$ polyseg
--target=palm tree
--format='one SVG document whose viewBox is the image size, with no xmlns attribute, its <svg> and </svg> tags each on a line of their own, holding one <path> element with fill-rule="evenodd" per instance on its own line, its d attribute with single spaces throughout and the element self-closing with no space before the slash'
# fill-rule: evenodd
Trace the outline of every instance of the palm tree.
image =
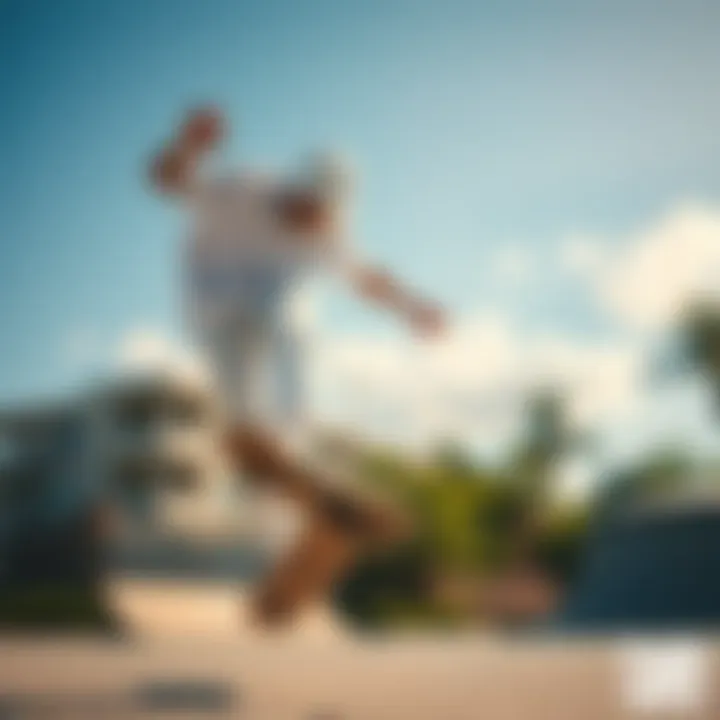
<svg viewBox="0 0 720 720">
<path fill-rule="evenodd" d="M 679 331 L 680 348 L 681 358 L 708 380 L 715 397 L 716 401 L 720 401 L 720 302 L 707 299 L 691 303 L 681 317 Z"/>
<path fill-rule="evenodd" d="M 525 436 L 521 444 L 516 460 L 516 466 L 527 504 L 540 510 L 547 504 L 557 464 L 563 454 L 575 446 L 577 439 L 570 426 L 565 400 L 560 394 L 554 391 L 547 390 L 533 394 L 527 402 L 527 419 Z"/>
<path fill-rule="evenodd" d="M 545 516 L 558 461 L 576 442 L 576 438 L 569 425 L 564 398 L 556 391 L 546 390 L 532 394 L 527 402 L 527 417 L 525 433 L 511 465 L 511 473 L 516 482 L 520 496 L 519 514 L 515 523 L 509 545 L 509 566 L 517 568 L 527 568 L 532 566 Z"/>
</svg>

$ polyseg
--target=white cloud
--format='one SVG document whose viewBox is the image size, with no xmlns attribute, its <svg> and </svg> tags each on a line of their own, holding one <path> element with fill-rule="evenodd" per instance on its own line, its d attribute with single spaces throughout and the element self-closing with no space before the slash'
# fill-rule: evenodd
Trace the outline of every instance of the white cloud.
<svg viewBox="0 0 720 720">
<path fill-rule="evenodd" d="M 560 251 L 560 265 L 562 270 L 581 277 L 590 277 L 594 274 L 600 272 L 606 260 L 606 250 L 598 239 L 582 235 L 571 236 L 571 237 L 562 244 Z"/>
<path fill-rule="evenodd" d="M 642 384 L 643 359 L 638 347 L 631 345 L 612 345 L 601 342 L 583 344 L 566 337 L 550 337 L 539 340 L 530 351 L 530 360 L 535 368 L 535 374 L 538 380 L 549 386 L 564 389 L 569 399 L 570 416 L 580 425 L 591 425 L 608 421 L 621 412 L 626 412 L 638 402 Z"/>
<path fill-rule="evenodd" d="M 557 387 L 566 398 L 571 426 L 585 442 L 560 470 L 559 494 L 567 498 L 578 498 L 592 490 L 602 468 L 617 466 L 663 447 L 681 447 L 693 452 L 718 453 L 709 390 L 698 382 L 685 378 L 674 386 L 658 387 L 647 384 L 644 348 L 638 344 L 584 343 L 568 335 L 530 335 L 518 331 L 507 317 L 486 316 L 464 323 L 435 349 L 400 340 L 324 338 L 324 345 L 315 348 L 314 368 L 319 379 L 316 412 L 324 420 L 369 437 L 426 451 L 438 440 L 451 438 L 482 453 L 501 460 L 521 432 L 529 392 L 538 387 Z"/>
<path fill-rule="evenodd" d="M 122 339 L 118 349 L 118 361 L 121 366 L 131 368 L 158 364 L 167 360 L 168 355 L 172 354 L 172 350 L 166 337 L 153 330 L 144 328 L 130 330 Z"/>
<path fill-rule="evenodd" d="M 643 395 L 642 401 L 615 419 L 612 425 L 605 429 L 605 454 L 616 462 L 630 462 L 643 455 L 665 449 L 682 450 L 694 455 L 717 455 L 718 445 L 714 399 L 714 395 L 699 377 L 686 377 L 661 387 L 657 387 Z"/>
<path fill-rule="evenodd" d="M 557 499 L 571 502 L 585 499 L 594 490 L 597 476 L 597 467 L 585 457 L 573 455 L 561 459 L 557 472 L 557 480 L 554 489 Z"/>
<path fill-rule="evenodd" d="M 386 437 L 418 443 L 450 436 L 482 449 L 495 450 L 507 444 L 517 433 L 529 391 L 540 386 L 557 387 L 567 394 L 571 418 L 579 427 L 608 422 L 616 415 L 627 412 L 636 403 L 641 383 L 639 358 L 635 348 L 585 344 L 559 336 L 530 336 L 516 329 L 507 317 L 487 314 L 461 323 L 442 341 L 425 347 L 411 341 L 364 338 L 343 339 L 328 337 L 315 350 L 314 372 L 321 410 L 338 420 Z"/>
<path fill-rule="evenodd" d="M 576 238 L 565 243 L 561 251 L 561 263 L 565 269 L 589 281 L 603 307 L 616 319 L 633 328 L 643 330 L 656 330 L 667 326 L 687 301 L 698 295 L 717 294 L 720 287 L 720 211 L 699 205 L 688 204 L 680 206 L 639 232 L 623 238 L 621 242 Z"/>
<path fill-rule="evenodd" d="M 173 340 L 166 334 L 156 329 L 150 328 L 136 328 L 126 333 L 120 340 L 115 355 L 115 364 L 118 370 L 126 372 L 165 371 L 182 374 L 202 380 L 207 379 L 207 372 L 201 360 L 188 348 Z"/>
</svg>

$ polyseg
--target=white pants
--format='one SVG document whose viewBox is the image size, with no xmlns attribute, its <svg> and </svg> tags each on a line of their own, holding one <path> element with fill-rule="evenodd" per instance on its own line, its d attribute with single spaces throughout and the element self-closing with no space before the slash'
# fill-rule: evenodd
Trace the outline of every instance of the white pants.
<svg viewBox="0 0 720 720">
<path fill-rule="evenodd" d="M 236 423 L 291 427 L 300 421 L 303 396 L 301 358 L 301 339 L 295 331 L 283 323 L 236 310 L 202 329 L 201 339 L 206 351 L 222 408 L 229 422 Z"/>
</svg>

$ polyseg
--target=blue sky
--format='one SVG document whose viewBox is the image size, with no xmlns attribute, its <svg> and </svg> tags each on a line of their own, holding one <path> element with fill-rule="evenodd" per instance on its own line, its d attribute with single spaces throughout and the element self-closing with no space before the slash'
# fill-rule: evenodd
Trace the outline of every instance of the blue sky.
<svg viewBox="0 0 720 720">
<path fill-rule="evenodd" d="M 208 100 L 224 107 L 236 126 L 226 160 L 292 165 L 306 150 L 330 144 L 348 150 L 361 172 L 358 233 L 367 251 L 441 299 L 461 318 L 479 312 L 503 313 L 523 332 L 553 332 L 584 342 L 616 337 L 618 325 L 576 281 L 559 276 L 549 264 L 558 241 L 574 235 L 593 235 L 613 254 L 636 232 L 687 200 L 714 209 L 720 195 L 719 5 L 711 2 L 657 0 L 592 3 L 405 0 L 265 0 L 261 2 L 226 0 L 5 0 L 0 3 L 0 215 L 1 399 L 56 392 L 88 374 L 88 359 L 76 346 L 109 347 L 138 325 L 180 336 L 177 245 L 183 218 L 148 193 L 141 176 L 144 161 L 188 104 Z M 396 332 L 390 325 L 334 294 L 322 321 L 336 333 L 369 335 Z M 497 276 L 498 262 L 512 253 L 527 259 L 533 279 L 515 282 Z"/>
</svg>

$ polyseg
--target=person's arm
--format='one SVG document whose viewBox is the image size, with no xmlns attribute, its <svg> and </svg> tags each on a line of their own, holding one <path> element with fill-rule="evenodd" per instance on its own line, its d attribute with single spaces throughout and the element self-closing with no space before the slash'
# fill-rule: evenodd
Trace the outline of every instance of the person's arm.
<svg viewBox="0 0 720 720">
<path fill-rule="evenodd" d="M 211 109 L 201 109 L 190 113 L 177 134 L 151 161 L 149 169 L 150 180 L 154 187 L 161 192 L 173 196 L 186 197 L 192 194 L 196 187 L 200 165 L 209 152 L 216 147 L 223 135 L 223 119 L 218 111 Z"/>
<path fill-rule="evenodd" d="M 357 294 L 367 301 L 391 311 L 406 320 L 415 331 L 423 335 L 436 336 L 444 330 L 445 322 L 444 313 L 440 307 L 417 295 L 405 287 L 389 273 L 379 268 L 363 265 L 354 267 L 350 273 L 350 281 Z"/>
<path fill-rule="evenodd" d="M 352 248 L 353 244 L 342 230 L 342 222 L 331 202 L 311 190 L 303 192 L 297 188 L 289 188 L 277 198 L 276 209 L 286 226 L 295 231 L 308 233 L 316 239 L 320 238 L 324 248 L 321 254 L 335 273 L 340 275 L 355 291 L 358 295 L 367 301 L 391 311 L 400 316 L 419 334 L 430 336 L 438 335 L 444 330 L 445 320 L 441 308 L 412 292 L 399 283 L 392 275 L 381 269 L 358 261 Z"/>
</svg>

